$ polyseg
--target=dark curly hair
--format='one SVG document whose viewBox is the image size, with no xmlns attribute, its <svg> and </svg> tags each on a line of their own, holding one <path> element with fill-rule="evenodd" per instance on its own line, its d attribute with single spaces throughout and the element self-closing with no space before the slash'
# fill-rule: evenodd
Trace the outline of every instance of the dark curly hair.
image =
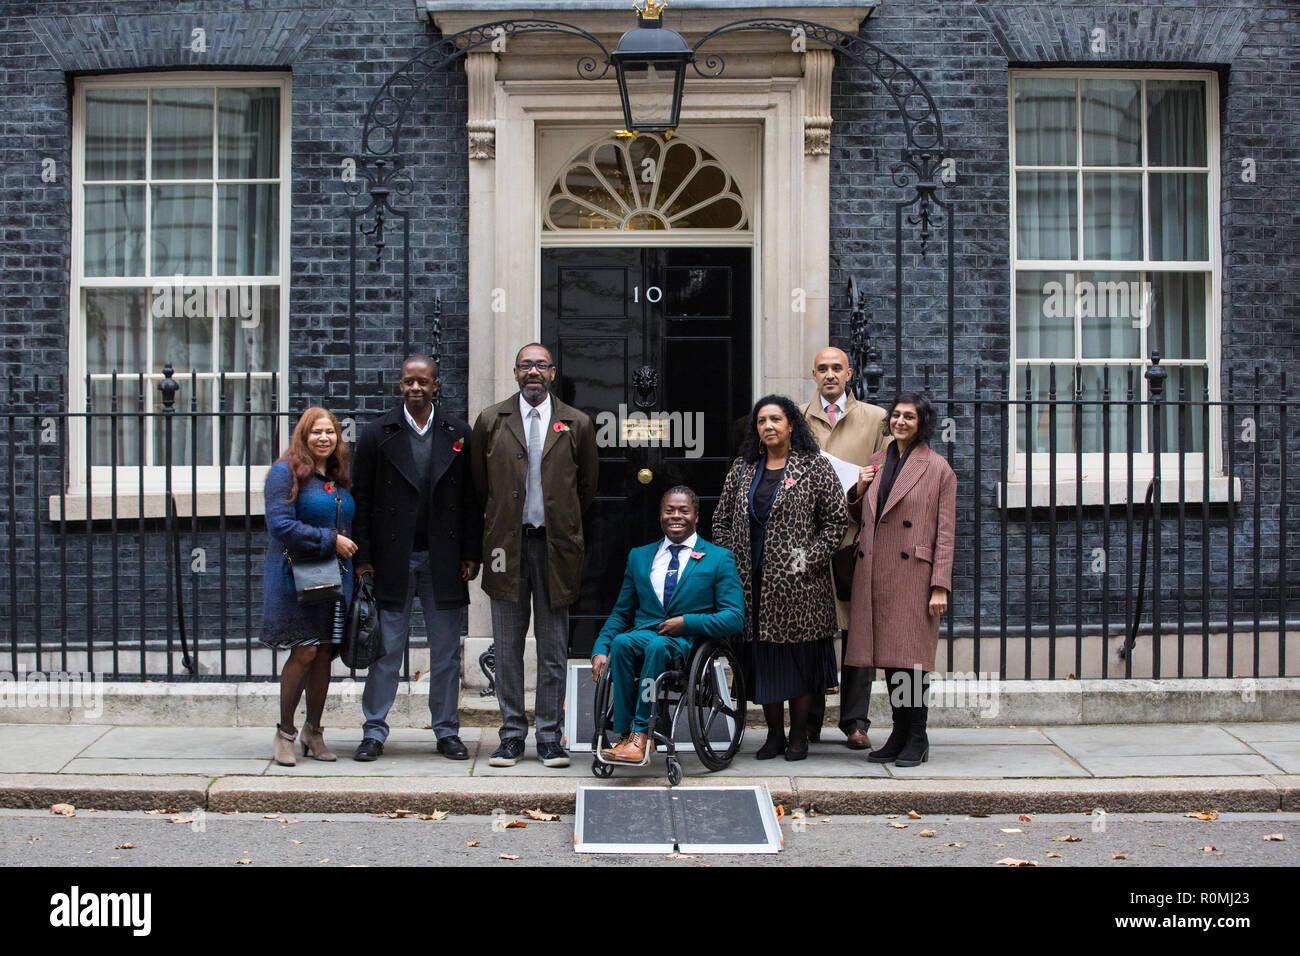
<svg viewBox="0 0 1300 956">
<path fill-rule="evenodd" d="M 889 406 L 884 420 L 882 424 L 882 432 L 887 436 L 891 435 L 890 419 L 895 408 L 901 404 L 911 404 L 916 408 L 918 420 L 917 439 L 928 443 L 934 434 L 937 418 L 937 414 L 932 404 L 926 396 L 920 393 L 907 391 L 900 393 Z"/>
<path fill-rule="evenodd" d="M 757 401 L 752 410 L 748 432 L 740 447 L 740 456 L 748 463 L 756 463 L 764 456 L 766 448 L 759 439 L 757 432 L 757 417 L 761 408 L 768 405 L 775 405 L 781 408 L 782 412 L 792 425 L 791 447 L 794 452 L 804 454 L 815 455 L 820 453 L 820 446 L 810 429 L 804 417 L 792 400 L 787 397 L 773 394 L 765 396 Z"/>
</svg>

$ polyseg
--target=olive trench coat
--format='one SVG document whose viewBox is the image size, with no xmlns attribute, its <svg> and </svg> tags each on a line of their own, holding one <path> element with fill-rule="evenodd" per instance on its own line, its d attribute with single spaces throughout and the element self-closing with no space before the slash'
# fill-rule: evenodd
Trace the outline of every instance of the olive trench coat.
<svg viewBox="0 0 1300 956">
<path fill-rule="evenodd" d="M 527 443 L 519 407 L 518 394 L 480 412 L 470 442 L 474 483 L 485 510 L 483 532 L 483 590 L 492 598 L 513 602 L 519 600 L 523 513 L 528 463 Z M 598 453 L 592 420 L 584 413 L 552 397 L 552 413 L 543 444 L 541 478 L 544 500 L 550 605 L 556 609 L 573 603 L 578 596 L 585 556 L 582 516 L 594 499 L 597 487 Z"/>
<path fill-rule="evenodd" d="M 759 613 L 761 620 L 753 621 L 753 581 L 749 517 L 751 483 L 763 460 L 752 464 L 737 458 L 728 473 L 712 522 L 713 540 L 734 552 L 746 603 L 745 639 L 776 643 L 796 643 L 832 637 L 837 625 L 829 562 L 848 524 L 843 491 L 830 462 L 819 454 L 802 454 L 791 450 L 785 472 L 774 498 L 765 531 Z"/>
<path fill-rule="evenodd" d="M 875 519 L 880 480 L 871 481 L 862 499 L 853 500 L 856 487 L 848 489 L 847 502 L 849 515 L 863 526 L 852 588 L 851 614 L 845 665 L 934 670 L 941 617 L 928 614 L 930 591 L 935 585 L 951 592 L 955 523 L 956 477 L 946 460 L 922 442 L 913 449 L 897 475 L 878 524 Z M 886 460 L 886 450 L 874 454 L 867 463 L 881 468 Z"/>
</svg>

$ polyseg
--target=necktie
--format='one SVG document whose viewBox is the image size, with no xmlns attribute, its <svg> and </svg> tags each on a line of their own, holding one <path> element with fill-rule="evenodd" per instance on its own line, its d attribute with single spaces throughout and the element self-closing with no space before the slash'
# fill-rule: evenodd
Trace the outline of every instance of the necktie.
<svg viewBox="0 0 1300 956">
<path fill-rule="evenodd" d="M 539 411 L 535 407 L 529 411 L 528 455 L 529 459 L 528 465 L 525 502 L 523 520 L 524 524 L 542 527 L 545 523 L 544 505 L 541 481 L 541 464 L 543 447 Z"/>
<path fill-rule="evenodd" d="M 840 410 L 838 404 L 831 404 L 826 407 L 826 413 L 832 428 L 834 427 L 840 414 Z"/>
<path fill-rule="evenodd" d="M 665 610 L 667 610 L 677 583 L 679 564 L 679 555 L 686 545 L 678 544 L 669 546 L 671 556 L 664 584 L 663 597 L 663 603 Z"/>
</svg>

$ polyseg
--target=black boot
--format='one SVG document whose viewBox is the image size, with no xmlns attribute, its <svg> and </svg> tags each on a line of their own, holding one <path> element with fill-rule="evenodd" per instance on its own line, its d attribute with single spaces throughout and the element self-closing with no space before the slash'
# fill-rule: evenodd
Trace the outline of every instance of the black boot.
<svg viewBox="0 0 1300 956">
<path fill-rule="evenodd" d="M 928 761 L 929 747 L 926 729 L 929 709 L 925 706 L 910 708 L 910 721 L 905 745 L 895 760 L 895 767 L 913 767 Z"/>
<path fill-rule="evenodd" d="M 903 749 L 908 736 L 910 708 L 894 706 L 891 700 L 891 709 L 893 720 L 893 726 L 889 737 L 883 747 L 868 754 L 869 762 L 886 763 L 894 761 Z"/>
</svg>

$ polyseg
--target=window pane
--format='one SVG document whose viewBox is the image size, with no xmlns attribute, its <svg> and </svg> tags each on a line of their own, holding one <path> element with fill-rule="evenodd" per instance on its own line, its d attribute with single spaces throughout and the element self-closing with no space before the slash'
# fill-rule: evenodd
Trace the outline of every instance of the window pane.
<svg viewBox="0 0 1300 956">
<path fill-rule="evenodd" d="M 1163 359 L 1204 359 L 1206 355 L 1206 290 L 1208 275 L 1201 273 L 1157 273 L 1150 276 L 1152 283 L 1152 314 L 1149 344 L 1160 351 Z"/>
<path fill-rule="evenodd" d="M 145 337 L 151 300 L 142 289 L 91 289 L 86 291 L 86 370 L 90 373 L 137 373 L 145 371 Z"/>
<path fill-rule="evenodd" d="M 1148 134 L 1148 163 L 1153 166 L 1202 166 L 1207 164 L 1205 85 L 1203 81 L 1151 80 L 1147 82 Z"/>
<path fill-rule="evenodd" d="M 218 175 L 222 178 L 238 179 L 279 178 L 280 107 L 278 87 L 240 89 L 218 88 Z"/>
<path fill-rule="evenodd" d="M 1072 361 L 1075 353 L 1073 327 L 1074 305 L 1073 277 L 1071 273 L 1049 272 L 1021 272 L 1017 274 L 1016 303 L 1016 353 L 1018 358 L 1053 358 Z"/>
<path fill-rule="evenodd" d="M 278 273 L 279 201 L 279 186 L 274 184 L 240 184 L 218 186 L 218 240 L 219 244 L 218 273 L 224 275 L 272 275 Z"/>
<path fill-rule="evenodd" d="M 1140 358 L 1140 331 L 1143 314 L 1143 296 L 1142 274 L 1134 272 L 1081 272 L 1076 303 L 1080 323 L 1083 358 Z"/>
<path fill-rule="evenodd" d="M 1046 78 L 1035 79 L 1019 78 L 1014 81 L 1016 165 L 1074 165 L 1076 161 L 1076 81 L 1072 79 Z"/>
<path fill-rule="evenodd" d="M 152 91 L 152 142 L 151 147 L 152 179 L 211 179 L 213 175 L 212 154 L 213 122 L 213 90 L 209 88 L 186 88 L 182 89 L 156 89 Z"/>
<path fill-rule="evenodd" d="M 91 277 L 144 275 L 144 186 L 85 186 L 85 208 L 84 274 Z"/>
<path fill-rule="evenodd" d="M 218 330 L 220 352 L 218 370 L 229 373 L 270 372 L 278 369 L 280 319 L 279 312 L 279 288 L 272 286 L 231 287 L 225 306 L 219 308 Z"/>
<path fill-rule="evenodd" d="M 1072 173 L 1021 172 L 1016 174 L 1017 186 L 1017 254 L 1020 258 L 1039 259 L 1077 259 L 1077 206 L 1076 175 Z"/>
<path fill-rule="evenodd" d="M 90 420 L 91 441 L 90 462 L 93 466 L 111 465 L 115 463 L 119 466 L 138 465 L 148 426 L 138 414 L 139 379 L 119 379 L 95 380 L 90 383 L 90 393 L 92 416 Z M 114 461 L 114 442 L 116 442 L 116 461 Z M 114 407 L 119 414 L 112 416 Z"/>
<path fill-rule="evenodd" d="M 1142 205 L 1142 178 L 1140 173 L 1084 173 L 1084 257 L 1091 259 L 1118 260 L 1138 260 L 1142 258 L 1141 213 Z"/>
<path fill-rule="evenodd" d="M 212 269 L 211 228 L 211 212 L 212 186 L 206 185 L 177 185 L 152 187 L 152 274 L 157 276 L 184 275 L 209 275 Z"/>
<path fill-rule="evenodd" d="M 200 315 L 170 315 L 158 316 L 156 308 L 153 323 L 153 371 L 160 373 L 168 362 L 172 363 L 177 381 L 188 376 L 189 372 L 209 373 L 213 371 L 212 340 L 213 326 L 212 320 L 207 314 L 205 295 L 199 294 L 192 301 L 205 305 Z M 186 311 L 196 311 L 187 307 Z"/>
<path fill-rule="evenodd" d="M 168 425 L 170 424 L 171 446 L 170 463 L 175 464 L 213 465 L 213 451 L 214 415 L 202 413 L 212 411 L 214 382 L 211 378 L 199 377 L 195 383 L 188 374 L 183 377 L 178 373 L 175 378 L 181 388 L 175 393 L 175 414 L 170 416 L 159 415 L 153 418 L 153 464 L 166 465 Z M 157 387 L 159 379 L 153 380 L 154 411 L 163 411 Z M 198 414 L 192 418 L 190 414 L 192 401 Z"/>
<path fill-rule="evenodd" d="M 1141 166 L 1141 101 L 1140 82 L 1135 80 L 1106 79 L 1082 81 L 1081 95 L 1083 130 L 1083 164 L 1098 166 Z"/>
<path fill-rule="evenodd" d="M 85 124 L 85 179 L 90 180 L 145 179 L 146 89 L 106 89 L 86 91 L 85 100 L 86 119 Z"/>
<path fill-rule="evenodd" d="M 1208 216 L 1207 173 L 1151 173 L 1150 178 L 1151 255 L 1153 260 L 1178 260 L 1203 261 L 1209 258 L 1207 221 Z"/>
<path fill-rule="evenodd" d="M 1080 418 L 1083 452 L 1098 453 L 1106 451 L 1112 454 L 1126 453 L 1128 446 L 1126 436 L 1129 427 L 1127 411 L 1123 403 L 1126 397 L 1130 372 L 1136 396 L 1140 395 L 1136 369 L 1132 366 L 1118 364 L 1109 366 L 1083 366 L 1081 371 L 1082 399 Z M 1133 415 L 1134 451 L 1140 451 L 1140 422 L 1136 410 Z M 1109 408 L 1102 404 L 1104 385 L 1109 387 Z M 1109 447 L 1104 446 L 1104 431 L 1109 431 Z M 1099 472 L 1088 477 L 1102 478 Z"/>
<path fill-rule="evenodd" d="M 221 447 L 222 463 L 227 466 L 271 464 L 280 452 L 280 444 L 287 444 L 287 436 L 275 433 L 275 416 L 269 414 L 249 416 L 229 416 L 224 418 L 218 438 Z M 243 377 L 226 378 L 221 388 L 226 411 L 265 411 L 272 409 L 272 383 L 270 379 L 247 379 Z"/>
<path fill-rule="evenodd" d="M 1204 431 L 1202 427 L 1202 408 L 1191 403 L 1204 401 L 1206 382 L 1206 370 L 1204 366 L 1179 366 L 1169 368 L 1164 391 L 1164 403 L 1159 440 L 1159 450 L 1163 452 L 1177 452 L 1181 446 L 1186 453 L 1205 451 Z M 1185 389 L 1186 409 L 1180 424 L 1179 401 L 1180 387 Z M 1152 433 L 1153 444 L 1155 439 L 1153 426 Z M 1191 473 L 1199 475 L 1199 469 Z M 1212 408 L 1211 416 L 1217 411 Z M 1168 477 L 1177 476 L 1175 472 Z"/>
<path fill-rule="evenodd" d="M 1050 384 L 1054 380 L 1057 403 L 1070 401 L 1073 396 L 1073 364 L 1056 365 L 1054 370 L 1049 366 L 1034 366 L 1018 365 L 1016 372 L 1015 410 L 1016 418 L 1016 447 L 1019 452 L 1026 452 L 1026 421 L 1030 430 L 1033 452 L 1048 452 L 1053 412 L 1048 400 Z M 1055 419 L 1057 441 L 1056 450 L 1058 454 L 1074 451 L 1071 436 L 1072 415 L 1069 404 L 1056 404 Z M 1033 401 L 1028 407 L 1025 403 L 1027 374 L 1031 378 L 1033 389 Z M 1041 479 L 1047 477 L 1047 463 L 1043 460 L 1036 469 L 1036 476 Z"/>
</svg>

